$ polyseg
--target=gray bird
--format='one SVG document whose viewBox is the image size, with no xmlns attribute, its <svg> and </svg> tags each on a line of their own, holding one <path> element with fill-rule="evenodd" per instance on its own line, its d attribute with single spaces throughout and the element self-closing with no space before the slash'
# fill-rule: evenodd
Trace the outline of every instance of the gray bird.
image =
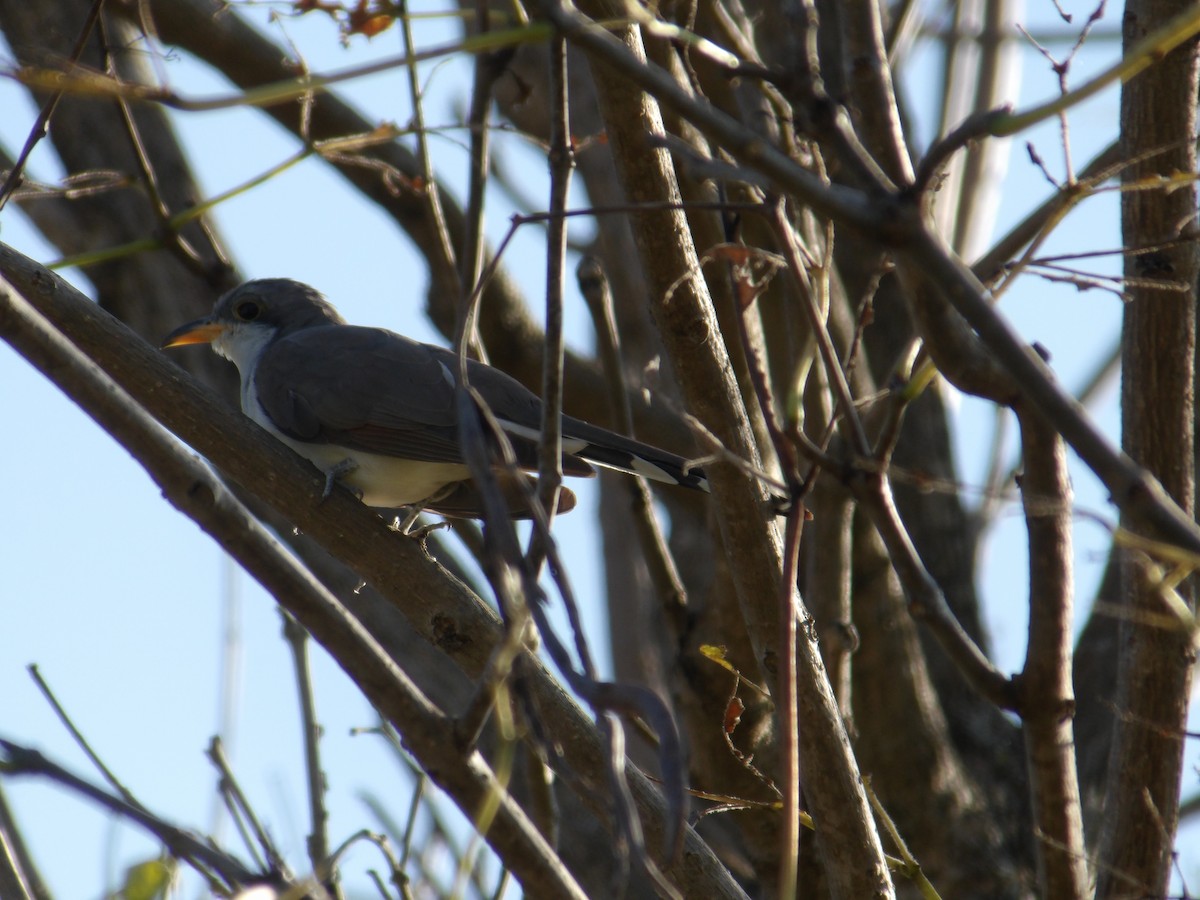
<svg viewBox="0 0 1200 900">
<path fill-rule="evenodd" d="M 463 457 L 455 409 L 458 357 L 447 349 L 415 341 L 384 329 L 349 325 L 317 290 L 288 278 L 250 281 L 223 295 L 210 315 L 182 326 L 163 339 L 163 348 L 204 343 L 237 366 L 241 380 L 241 405 L 245 414 L 325 472 L 327 493 L 337 481 L 359 494 L 364 503 L 376 507 L 418 506 L 448 516 L 481 517 L 484 509 Z M 707 492 L 705 474 L 683 458 L 565 415 L 562 420 L 563 472 L 571 476 L 594 476 L 593 464 Z M 509 438 L 521 469 L 536 470 L 542 407 L 541 399 L 507 374 L 477 361 L 468 361 L 468 378 Z M 499 471 L 501 485 L 515 515 L 528 514 L 522 491 Z M 574 507 L 574 496 L 564 489 L 560 512 Z"/>
</svg>

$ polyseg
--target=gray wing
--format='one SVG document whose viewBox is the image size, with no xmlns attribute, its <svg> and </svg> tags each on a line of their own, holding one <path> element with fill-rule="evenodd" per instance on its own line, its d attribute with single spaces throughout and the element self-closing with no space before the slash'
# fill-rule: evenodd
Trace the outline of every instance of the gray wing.
<svg viewBox="0 0 1200 900">
<path fill-rule="evenodd" d="M 438 462 L 460 462 L 454 406 L 454 388 L 440 364 L 422 344 L 383 330 L 351 326 L 306 328 L 268 346 L 259 362 L 254 378 L 260 403 L 279 429 L 291 438 L 312 443 L 334 443 L 360 450 L 409 459 Z"/>
<path fill-rule="evenodd" d="M 462 462 L 454 400 L 457 359 L 451 351 L 421 343 L 382 329 L 353 326 L 332 326 L 305 329 L 270 344 L 260 360 L 254 377 L 260 403 L 277 427 L 291 438 L 312 443 L 333 443 L 359 450 L 408 459 L 436 462 Z M 534 429 L 540 425 L 540 400 L 520 383 L 500 371 L 477 363 L 470 363 L 470 379 L 498 418 Z M 536 467 L 536 443 L 513 435 L 514 448 L 520 465 Z M 582 461 L 563 458 L 568 474 L 592 474 L 591 467 Z"/>
</svg>

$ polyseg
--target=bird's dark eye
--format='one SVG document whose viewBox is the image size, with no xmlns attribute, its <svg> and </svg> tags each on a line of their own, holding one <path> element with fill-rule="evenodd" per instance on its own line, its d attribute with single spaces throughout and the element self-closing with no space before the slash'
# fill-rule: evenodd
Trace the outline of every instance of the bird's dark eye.
<svg viewBox="0 0 1200 900">
<path fill-rule="evenodd" d="M 261 309 L 260 305 L 254 301 L 244 301 L 236 306 L 235 311 L 235 315 L 240 319 L 244 321 L 252 321 L 260 315 Z"/>
</svg>

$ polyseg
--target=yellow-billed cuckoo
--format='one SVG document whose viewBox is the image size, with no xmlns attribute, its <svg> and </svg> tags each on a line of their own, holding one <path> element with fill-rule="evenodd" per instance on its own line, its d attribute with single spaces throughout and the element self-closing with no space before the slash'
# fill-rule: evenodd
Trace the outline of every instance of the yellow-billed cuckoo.
<svg viewBox="0 0 1200 900">
<path fill-rule="evenodd" d="M 481 517 L 483 500 L 472 484 L 461 448 L 455 406 L 458 360 L 453 352 L 382 329 L 349 325 L 316 289 L 289 279 L 252 280 L 222 296 L 209 316 L 181 326 L 164 339 L 163 348 L 205 343 L 236 365 L 241 376 L 241 408 L 252 419 L 325 472 L 327 494 L 337 480 L 359 494 L 364 503 L 377 507 L 420 506 L 443 515 Z M 562 420 L 563 471 L 569 475 L 595 475 L 593 464 L 699 490 L 709 490 L 702 470 L 689 466 L 683 458 L 565 415 Z M 468 362 L 468 380 L 510 439 L 520 467 L 536 470 L 542 407 L 540 398 L 503 372 L 474 360 Z M 515 515 L 529 512 L 510 483 L 505 490 Z M 560 511 L 574 507 L 573 495 L 564 490 Z"/>
</svg>

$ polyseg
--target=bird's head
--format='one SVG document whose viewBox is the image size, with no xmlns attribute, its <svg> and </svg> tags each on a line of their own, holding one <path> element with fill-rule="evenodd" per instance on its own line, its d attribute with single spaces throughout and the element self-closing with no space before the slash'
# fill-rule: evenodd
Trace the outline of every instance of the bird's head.
<svg viewBox="0 0 1200 900">
<path fill-rule="evenodd" d="M 223 295 L 216 303 L 211 314 L 177 328 L 164 338 L 161 347 L 168 348 L 209 342 L 217 353 L 233 361 L 241 368 L 244 362 L 252 362 L 266 346 L 279 337 L 308 328 L 345 323 L 331 304 L 314 288 L 293 280 L 276 278 L 249 281 Z"/>
</svg>

